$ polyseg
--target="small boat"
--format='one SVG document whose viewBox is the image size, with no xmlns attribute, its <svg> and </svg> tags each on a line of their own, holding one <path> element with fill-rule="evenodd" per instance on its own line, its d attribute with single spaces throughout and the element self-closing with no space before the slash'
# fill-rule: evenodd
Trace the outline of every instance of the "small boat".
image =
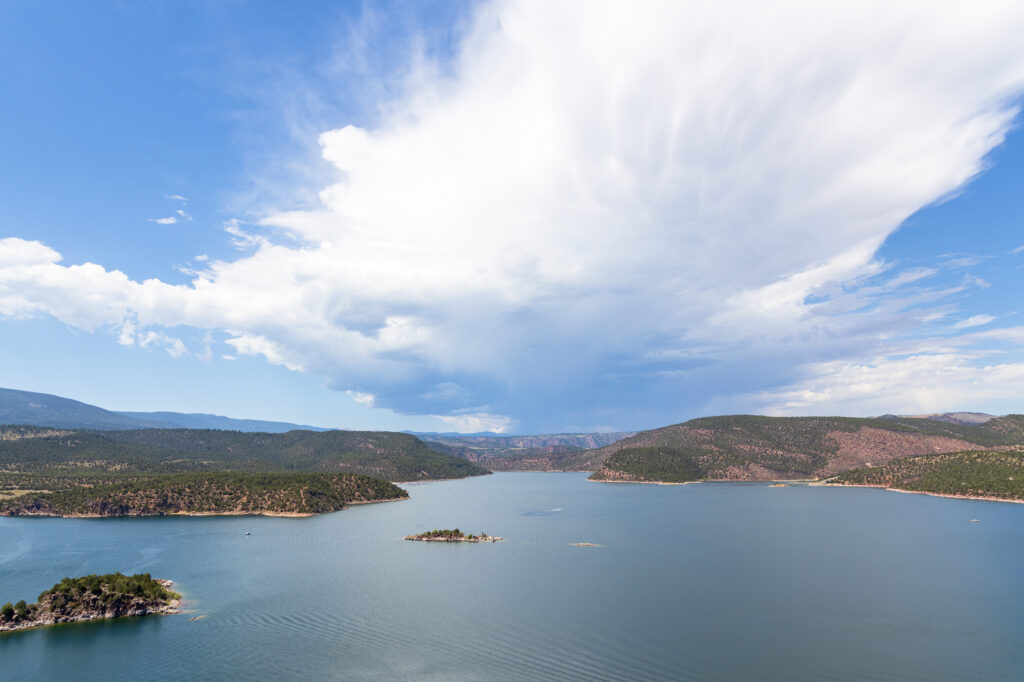
<svg viewBox="0 0 1024 682">
<path fill-rule="evenodd" d="M 969 519 L 968 522 L 973 523 L 977 523 L 980 521 L 977 519 Z"/>
<path fill-rule="evenodd" d="M 250 537 L 251 533 L 250 531 L 246 531 L 245 535 Z"/>
</svg>

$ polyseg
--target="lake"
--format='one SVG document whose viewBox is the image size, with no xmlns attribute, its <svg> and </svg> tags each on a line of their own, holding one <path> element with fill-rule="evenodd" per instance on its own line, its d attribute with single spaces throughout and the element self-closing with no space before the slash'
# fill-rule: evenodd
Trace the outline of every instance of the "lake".
<svg viewBox="0 0 1024 682">
<path fill-rule="evenodd" d="M 190 613 L 61 626 L 0 636 L 0 678 L 23 680 L 426 679 L 916 680 L 1024 680 L 1024 505 L 938 498 L 870 489 L 731 483 L 661 486 L 592 483 L 582 474 L 504 473 L 474 479 L 408 485 L 409 501 L 365 506 L 311 518 L 0 519 L 0 601 L 32 600 L 63 577 L 117 571 L 174 579 Z M 453 527 L 507 538 L 495 544 L 417 543 L 400 539 L 411 532 Z"/>
</svg>

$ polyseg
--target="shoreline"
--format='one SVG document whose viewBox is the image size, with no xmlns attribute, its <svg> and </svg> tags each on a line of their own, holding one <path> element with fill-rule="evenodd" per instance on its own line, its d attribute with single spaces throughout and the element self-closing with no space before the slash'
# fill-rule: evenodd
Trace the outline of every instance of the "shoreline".
<svg viewBox="0 0 1024 682">
<path fill-rule="evenodd" d="M 761 480 L 731 479 L 707 479 L 679 482 L 649 481 L 640 480 L 604 479 L 592 479 L 588 477 L 586 481 L 597 483 L 615 483 L 661 485 L 684 485 L 708 483 L 736 483 L 759 484 L 770 484 L 776 487 L 787 487 L 791 484 L 798 484 L 815 485 L 821 483 L 817 483 L 812 479 L 783 479 Z"/>
<path fill-rule="evenodd" d="M 592 479 L 588 477 L 585 481 L 599 483 L 633 484 L 660 485 L 688 485 L 696 483 L 700 483 L 704 481 L 667 482 L 661 481 L 628 480 L 616 479 L 604 480 L 606 479 Z"/>
<path fill-rule="evenodd" d="M 1024 504 L 1024 500 L 1018 499 L 989 496 L 967 495 L 900 489 L 879 484 L 875 485 L 871 484 L 847 484 L 827 483 L 823 482 L 817 485 L 839 488 L 870 488 L 879 489 L 891 492 L 907 494 L 914 494 L 951 499 L 969 500 Z"/>
<path fill-rule="evenodd" d="M 130 612 L 118 616 L 96 615 L 86 615 L 70 617 L 65 620 L 56 620 L 34 621 L 21 623 L 0 625 L 0 636 L 10 633 L 69 624 L 105 620 L 116 620 L 121 618 L 138 617 L 150 615 L 170 615 L 179 614 L 184 611 L 180 608 L 182 598 L 169 600 L 164 604 L 155 609 L 142 612 Z M 155 579 L 169 591 L 174 584 L 173 580 L 165 579 Z"/>
<path fill-rule="evenodd" d="M 151 514 L 106 515 L 98 514 L 30 514 L 2 515 L 8 518 L 51 518 L 74 519 L 110 519 L 178 517 L 256 516 L 286 518 L 304 518 L 343 511 L 351 506 L 401 501 L 411 499 L 407 496 L 375 500 L 363 500 L 347 502 L 339 509 L 321 512 L 305 512 L 243 511 L 201 512 L 179 511 Z"/>
<path fill-rule="evenodd" d="M 138 617 L 153 615 L 174 615 L 184 612 L 179 608 L 180 600 L 173 600 L 166 605 L 154 610 L 141 613 L 129 613 L 119 616 L 107 616 L 103 615 L 72 617 L 66 620 L 33 621 L 28 623 L 21 623 L 10 625 L 0 625 L 0 637 L 4 634 L 49 627 L 79 623 L 106 620 L 115 620 L 123 618 Z"/>
</svg>

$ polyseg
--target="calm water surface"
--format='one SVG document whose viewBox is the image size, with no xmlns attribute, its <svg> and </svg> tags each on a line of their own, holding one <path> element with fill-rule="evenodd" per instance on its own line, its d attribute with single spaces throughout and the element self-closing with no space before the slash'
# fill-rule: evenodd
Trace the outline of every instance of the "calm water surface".
<svg viewBox="0 0 1024 682">
<path fill-rule="evenodd" d="M 174 578 L 191 614 L 71 625 L 0 636 L 0 678 L 24 680 L 439 679 L 924 680 L 1024 680 L 1024 505 L 943 499 L 873 490 L 739 484 L 660 486 L 595 484 L 580 474 L 505 473 L 469 480 L 410 485 L 411 501 L 359 507 L 314 518 L 0 519 L 0 600 L 30 600 L 62 577 L 116 571 Z M 405 533 L 450 527 L 505 536 L 507 541 L 491 545 L 449 545 L 403 542 Z"/>
</svg>

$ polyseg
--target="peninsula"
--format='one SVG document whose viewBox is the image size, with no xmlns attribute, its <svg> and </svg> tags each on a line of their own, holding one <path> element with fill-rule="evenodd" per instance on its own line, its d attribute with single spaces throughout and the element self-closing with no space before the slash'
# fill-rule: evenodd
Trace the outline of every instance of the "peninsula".
<svg viewBox="0 0 1024 682">
<path fill-rule="evenodd" d="M 434 530 L 414 535 L 405 536 L 404 540 L 428 542 L 468 542 L 472 543 L 501 541 L 505 538 L 494 536 L 490 536 L 483 533 L 475 535 L 471 534 L 465 535 L 457 528 L 453 530 Z"/>
<path fill-rule="evenodd" d="M 54 624 L 152 614 L 164 614 L 177 613 L 181 597 L 170 589 L 174 583 L 169 580 L 153 579 L 149 573 L 126 576 L 118 572 L 104 575 L 89 575 L 78 578 L 65 578 L 48 590 L 40 594 L 37 603 L 28 604 L 23 600 L 13 605 L 9 602 L 0 607 L 0 632 L 42 627 Z"/>
<path fill-rule="evenodd" d="M 949 497 L 1024 502 L 1024 451 L 971 451 L 902 458 L 874 467 L 863 468 L 845 472 L 824 482 L 830 485 L 846 485 L 883 488 Z"/>
<path fill-rule="evenodd" d="M 184 515 L 239 515 L 304 516 L 340 510 L 350 505 L 406 499 L 409 493 L 392 483 L 366 476 L 344 473 L 339 474 L 285 473 L 252 474 L 231 472 L 174 474 L 94 485 L 83 485 L 44 493 L 28 492 L 0 501 L 0 515 L 15 516 L 106 517 Z"/>
</svg>

